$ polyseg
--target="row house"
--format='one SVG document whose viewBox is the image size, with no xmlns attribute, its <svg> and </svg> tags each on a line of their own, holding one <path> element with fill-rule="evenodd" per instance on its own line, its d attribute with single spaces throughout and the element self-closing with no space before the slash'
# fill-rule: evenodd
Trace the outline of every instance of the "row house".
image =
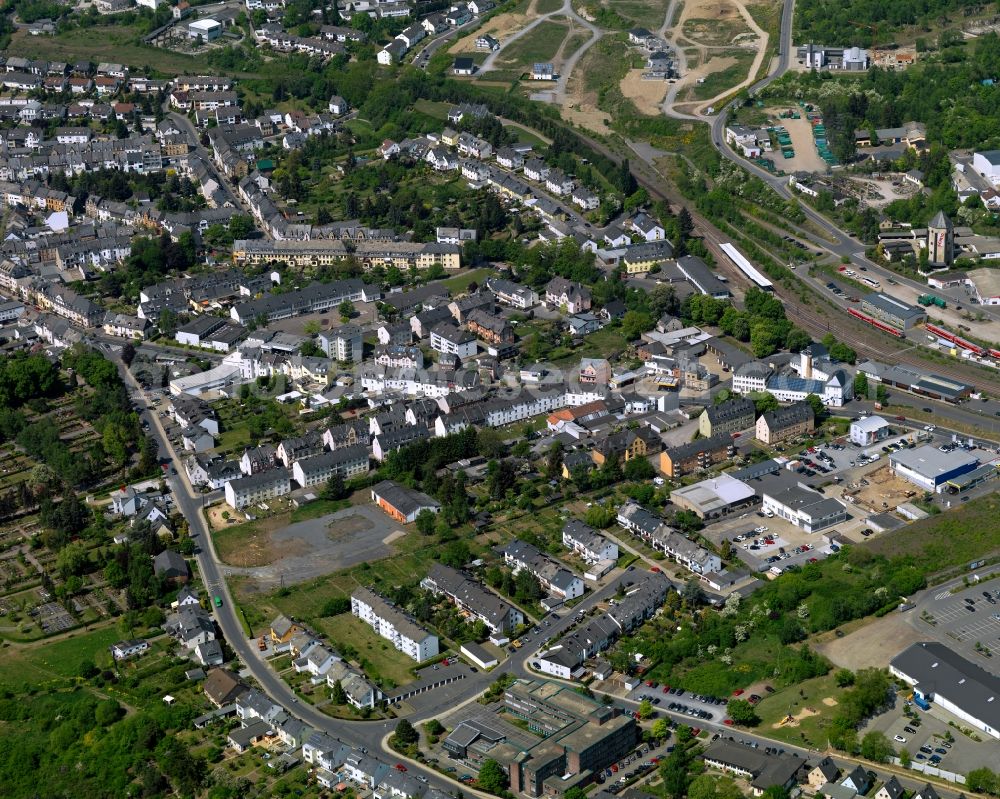
<svg viewBox="0 0 1000 799">
<path fill-rule="evenodd" d="M 458 135 L 457 144 L 457 149 L 460 154 L 470 157 L 482 160 L 488 159 L 492 156 L 493 150 L 492 145 L 487 141 L 468 133 L 462 133 Z"/>
<path fill-rule="evenodd" d="M 140 319 L 136 317 L 123 314 L 110 314 L 105 319 L 103 325 L 104 332 L 108 335 L 135 340 L 141 340 L 145 339 L 151 326 L 148 320 Z"/>
<path fill-rule="evenodd" d="M 562 540 L 563 546 L 577 553 L 586 563 L 591 564 L 607 561 L 615 562 L 618 558 L 619 552 L 617 543 L 599 533 L 592 527 L 579 520 L 571 519 L 564 526 L 562 532 Z"/>
<path fill-rule="evenodd" d="M 323 446 L 332 451 L 342 448 L 364 444 L 367 448 L 370 443 L 368 431 L 361 421 L 347 422 L 327 428 L 323 434 Z"/>
<path fill-rule="evenodd" d="M 466 323 L 469 332 L 482 340 L 494 345 L 507 344 L 513 344 L 516 340 L 516 336 L 512 327 L 509 322 L 501 317 L 495 316 L 477 308 L 469 313 Z"/>
<path fill-rule="evenodd" d="M 299 437 L 286 439 L 279 443 L 276 452 L 276 459 L 282 462 L 287 468 L 291 468 L 292 464 L 298 460 L 320 454 L 324 449 L 322 432 L 317 431 L 310 431 Z"/>
<path fill-rule="evenodd" d="M 293 479 L 303 488 L 326 483 L 336 474 L 346 480 L 368 473 L 370 453 L 368 444 L 357 444 L 353 446 L 344 447 L 297 460 L 292 467 Z"/>
<path fill-rule="evenodd" d="M 543 553 L 531 544 L 515 539 L 499 551 L 507 565 L 511 567 L 515 574 L 525 569 L 536 577 L 544 590 L 564 601 L 582 596 L 584 592 L 584 584 L 582 579 L 571 572 L 558 561 Z"/>
<path fill-rule="evenodd" d="M 61 316 L 82 327 L 91 327 L 101 323 L 104 316 L 104 311 L 88 299 L 77 294 L 67 287 L 52 285 L 44 285 L 30 293 L 29 299 L 43 309 Z"/>
<path fill-rule="evenodd" d="M 421 587 L 436 594 L 445 596 L 463 612 L 478 620 L 482 620 L 492 634 L 506 635 L 513 632 L 524 620 L 524 615 L 519 610 L 485 588 L 482 584 L 468 577 L 460 571 L 438 563 L 433 563 L 425 579 L 420 583 Z"/>
<path fill-rule="evenodd" d="M 642 539 L 655 549 L 673 557 L 680 564 L 695 574 L 708 574 L 718 572 L 721 568 L 721 559 L 717 556 L 666 525 L 662 519 L 634 502 L 628 502 L 619 509 L 617 517 L 618 524 L 637 537 Z"/>
<path fill-rule="evenodd" d="M 348 27 L 328 25 L 322 25 L 320 28 L 320 36 L 331 41 L 363 43 L 367 40 L 367 35 L 362 31 Z"/>
<path fill-rule="evenodd" d="M 253 504 L 288 494 L 291 490 L 291 475 L 287 468 L 274 468 L 229 481 L 225 485 L 226 502 L 234 509 L 238 510 Z"/>
<path fill-rule="evenodd" d="M 368 624 L 380 636 L 390 641 L 394 647 L 419 663 L 437 655 L 439 646 L 437 637 L 422 628 L 394 605 L 366 587 L 358 587 L 351 595 L 352 614 Z"/>
<path fill-rule="evenodd" d="M 575 186 L 574 180 L 568 176 L 561 170 L 557 168 L 550 171 L 545 179 L 545 185 L 547 190 L 557 196 L 565 196 L 570 195 Z"/>
</svg>

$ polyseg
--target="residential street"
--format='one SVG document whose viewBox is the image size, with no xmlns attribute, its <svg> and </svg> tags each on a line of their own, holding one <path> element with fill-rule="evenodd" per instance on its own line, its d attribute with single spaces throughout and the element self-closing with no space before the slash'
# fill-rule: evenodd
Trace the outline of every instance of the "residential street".
<svg viewBox="0 0 1000 799">
<path fill-rule="evenodd" d="M 160 456 L 173 464 L 167 478 L 178 508 L 188 521 L 197 549 L 197 562 L 208 594 L 222 598 L 222 606 L 214 608 L 214 615 L 225 638 L 250 675 L 273 700 L 310 726 L 354 746 L 363 747 L 373 752 L 381 750 L 392 763 L 401 759 L 386 743 L 394 724 L 383 721 L 344 721 L 331 718 L 309 704 L 301 702 L 289 687 L 260 656 L 252 641 L 247 638 L 236 613 L 236 607 L 224 578 L 225 568 L 218 561 L 201 509 L 206 498 L 193 490 L 185 474 L 180 455 L 173 447 L 149 399 L 119 360 L 115 359 L 120 371 L 151 424 L 150 433 L 158 442 Z M 571 610 L 560 611 L 561 618 L 549 617 L 549 625 L 526 646 L 518 650 L 491 673 L 476 672 L 462 681 L 460 694 L 450 691 L 442 691 L 438 702 L 422 705 L 421 719 L 414 719 L 414 724 L 453 711 L 457 705 L 471 701 L 501 674 L 510 673 L 520 677 L 534 677 L 525 664 L 536 652 L 542 638 L 555 639 L 575 623 L 576 612 L 588 611 L 614 593 L 616 580 L 609 580 L 603 588 L 591 593 Z M 735 732 L 721 723 L 724 713 L 718 719 L 700 724 L 703 729 L 757 742 L 762 746 L 776 744 L 807 757 L 816 753 L 772 741 L 763 735 Z M 427 777 L 428 783 L 445 790 L 455 787 L 455 783 L 420 763 L 408 760 L 408 767 Z M 907 788 L 919 788 L 924 782 L 905 775 L 899 778 Z M 622 708 L 637 707 L 639 702 L 628 699 L 614 699 Z M 680 722 L 689 723 L 689 718 L 657 709 Z M 486 795 L 462 785 L 463 792 L 482 797 Z M 850 759 L 837 757 L 838 762 L 845 766 Z M 615 577 L 625 573 L 619 570 Z"/>
</svg>

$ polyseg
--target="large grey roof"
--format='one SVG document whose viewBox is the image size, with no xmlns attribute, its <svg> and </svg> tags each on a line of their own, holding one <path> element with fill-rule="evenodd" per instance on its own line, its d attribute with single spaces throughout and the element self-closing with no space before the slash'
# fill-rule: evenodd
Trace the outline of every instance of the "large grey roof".
<svg viewBox="0 0 1000 799">
<path fill-rule="evenodd" d="M 971 462 L 978 462 L 978 458 L 973 454 L 960 449 L 945 453 L 933 446 L 925 445 L 912 450 L 904 450 L 894 453 L 890 457 L 891 463 L 901 465 L 925 477 L 934 477 L 951 471 Z"/>
<path fill-rule="evenodd" d="M 890 661 L 890 666 L 915 681 L 915 687 L 923 694 L 943 697 L 956 706 L 994 729 L 1000 729 L 1000 679 L 959 655 L 943 644 L 936 642 L 920 642 L 912 645 Z"/>
</svg>

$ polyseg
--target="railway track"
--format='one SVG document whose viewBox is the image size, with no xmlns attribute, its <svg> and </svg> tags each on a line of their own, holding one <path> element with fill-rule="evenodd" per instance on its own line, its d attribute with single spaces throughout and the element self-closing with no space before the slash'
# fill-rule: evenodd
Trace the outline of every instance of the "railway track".
<svg viewBox="0 0 1000 799">
<path fill-rule="evenodd" d="M 819 317 L 814 308 L 801 304 L 796 297 L 775 282 L 775 293 L 782 299 L 788 316 L 806 331 L 818 338 L 830 333 L 864 357 L 888 363 L 902 363 L 968 384 L 995 395 L 1000 395 L 1000 375 L 994 377 L 972 368 L 957 368 L 922 357 L 912 343 L 900 342 L 900 346 L 892 347 L 893 341 L 860 323 L 856 323 L 846 312 L 840 312 L 839 306 L 829 305 L 839 312 Z M 712 222 L 688 206 L 693 222 L 707 248 L 715 259 L 718 269 L 725 272 L 731 283 L 738 285 L 744 290 L 752 285 L 742 273 L 730 263 L 719 245 L 733 238 L 722 233 Z M 662 178 L 647 161 L 634 161 L 633 170 L 637 182 L 653 196 L 675 206 L 685 204 L 686 200 L 668 191 Z M 612 160 L 620 160 L 620 156 L 605 145 L 581 134 L 590 145 Z M 813 292 L 817 299 L 823 299 Z"/>
</svg>

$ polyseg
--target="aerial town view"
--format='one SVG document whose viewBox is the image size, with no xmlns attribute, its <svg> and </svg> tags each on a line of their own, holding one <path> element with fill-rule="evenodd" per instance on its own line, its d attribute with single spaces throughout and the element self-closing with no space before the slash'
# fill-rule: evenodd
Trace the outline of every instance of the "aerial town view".
<svg viewBox="0 0 1000 799">
<path fill-rule="evenodd" d="M 989 799 L 1000 792 L 1000 5 L 973 0 L 146 0 L 9 0 L 0 10 L 0 794 L 13 799 L 319 799 Z"/>
</svg>

